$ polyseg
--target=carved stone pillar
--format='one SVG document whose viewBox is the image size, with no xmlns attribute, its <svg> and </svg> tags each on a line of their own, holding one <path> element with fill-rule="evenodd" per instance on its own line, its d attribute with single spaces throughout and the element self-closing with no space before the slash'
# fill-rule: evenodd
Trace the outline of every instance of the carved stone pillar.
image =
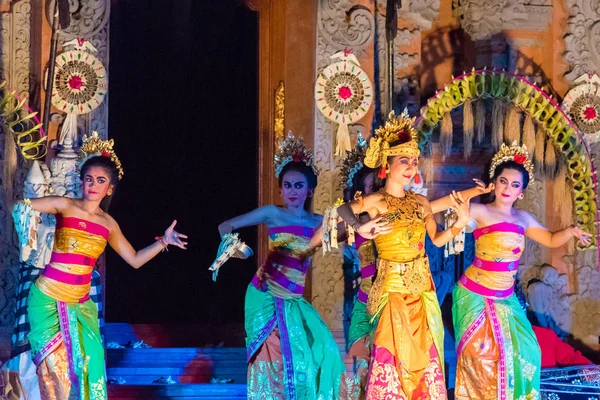
<svg viewBox="0 0 600 400">
<path fill-rule="evenodd" d="M 318 4 L 316 66 L 317 73 L 330 63 L 330 56 L 347 48 L 352 50 L 359 60 L 363 68 L 371 76 L 372 61 L 362 59 L 367 55 L 372 55 L 372 45 L 374 34 L 374 22 L 372 10 L 355 0 L 334 1 L 330 0 L 320 0 Z M 342 258 L 340 254 L 331 254 L 325 257 L 318 254 L 313 259 L 312 284 L 312 302 L 332 331 L 341 331 L 343 314 L 343 291 Z M 314 143 L 315 159 L 320 170 L 319 182 L 314 198 L 314 212 L 322 213 L 326 207 L 342 195 L 338 175 L 341 158 L 334 156 L 335 127 L 320 113 L 316 113 L 314 132 Z M 359 122 L 364 126 L 370 126 L 371 112 Z"/>
<path fill-rule="evenodd" d="M 0 255 L 0 350 L 0 357 L 7 357 L 10 346 L 10 337 L 14 321 L 13 311 L 18 281 L 19 253 L 13 230 L 11 211 L 12 203 L 16 197 L 20 197 L 27 172 L 27 168 L 22 159 L 18 157 L 18 165 L 14 179 L 14 186 L 11 191 L 2 190 L 0 197 Z M 0 14 L 0 58 L 1 78 L 7 81 L 7 85 L 25 99 L 29 97 L 30 37 L 31 0 L 22 0 L 13 2 L 10 8 L 10 12 Z M 15 140 L 1 132 L 0 137 L 0 166 L 4 166 L 4 140 Z M 11 198 L 6 198 L 8 193 L 12 193 Z"/>
</svg>

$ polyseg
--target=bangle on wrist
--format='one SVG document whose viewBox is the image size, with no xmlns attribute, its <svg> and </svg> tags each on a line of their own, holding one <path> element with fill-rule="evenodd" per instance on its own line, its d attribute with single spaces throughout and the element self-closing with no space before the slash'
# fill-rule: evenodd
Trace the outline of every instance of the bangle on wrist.
<svg viewBox="0 0 600 400">
<path fill-rule="evenodd" d="M 460 234 L 462 230 L 465 227 L 457 227 L 455 222 L 450 228 L 451 233 L 453 237 L 455 237 L 459 234 Z"/>
<path fill-rule="evenodd" d="M 162 248 L 161 252 L 166 250 L 167 252 L 168 250 L 168 243 L 165 241 L 164 236 L 158 236 L 160 237 L 155 237 L 155 240 L 159 242 L 163 248 Z"/>
</svg>

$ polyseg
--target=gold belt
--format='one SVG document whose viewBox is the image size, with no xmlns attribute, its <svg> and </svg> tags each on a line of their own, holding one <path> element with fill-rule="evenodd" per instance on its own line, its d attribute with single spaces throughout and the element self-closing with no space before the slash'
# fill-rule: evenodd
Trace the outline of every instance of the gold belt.
<svg viewBox="0 0 600 400">
<path fill-rule="evenodd" d="M 430 290 L 434 288 L 430 271 L 428 258 L 425 256 L 406 262 L 400 262 L 382 259 L 377 260 L 378 268 L 378 275 L 370 291 L 367 307 L 368 314 L 372 316 L 377 314 L 379 310 L 381 301 L 384 294 L 390 292 L 417 295 Z"/>
</svg>

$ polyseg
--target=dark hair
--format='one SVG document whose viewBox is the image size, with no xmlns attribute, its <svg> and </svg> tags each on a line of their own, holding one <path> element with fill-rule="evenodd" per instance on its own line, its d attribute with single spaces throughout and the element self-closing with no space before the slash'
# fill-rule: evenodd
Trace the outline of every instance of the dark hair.
<svg viewBox="0 0 600 400">
<path fill-rule="evenodd" d="M 351 201 L 354 197 L 355 193 L 359 191 L 364 194 L 370 189 L 370 193 L 378 191 L 383 185 L 384 180 L 378 177 L 377 172 L 379 170 L 363 166 L 354 176 L 352 179 L 352 187 L 346 188 L 344 191 L 344 197 L 345 201 Z M 372 175 L 372 187 L 368 188 L 365 185 L 366 178 Z"/>
<path fill-rule="evenodd" d="M 303 162 L 291 162 L 284 166 L 278 178 L 279 186 L 281 188 L 284 175 L 289 172 L 293 171 L 301 173 L 306 177 L 309 189 L 315 189 L 317 185 L 317 177 L 312 168 L 307 165 Z"/>
<path fill-rule="evenodd" d="M 492 177 L 492 181 L 495 181 L 501 174 L 505 169 L 510 169 L 515 170 L 520 172 L 522 176 L 522 189 L 525 190 L 529 183 L 529 174 L 523 165 L 511 160 L 500 163 L 496 168 L 494 172 L 494 176 Z"/>
<path fill-rule="evenodd" d="M 107 211 L 115 191 L 118 181 L 118 171 L 116 165 L 109 157 L 103 156 L 95 156 L 90 158 L 85 162 L 81 168 L 80 173 L 80 179 L 83 181 L 90 168 L 94 167 L 98 167 L 102 168 L 107 172 L 109 180 L 109 184 L 113 186 L 112 190 L 112 194 L 105 196 L 101 202 L 100 207 L 102 210 Z"/>
<path fill-rule="evenodd" d="M 291 162 L 284 166 L 280 174 L 278 179 L 279 187 L 282 188 L 283 179 L 284 175 L 289 172 L 293 171 L 298 172 L 304 175 L 307 180 L 308 188 L 314 190 L 317 185 L 317 176 L 311 167 L 307 165 L 303 162 Z M 305 200 L 304 208 L 308 211 L 311 209 L 312 203 L 312 195 Z"/>
</svg>

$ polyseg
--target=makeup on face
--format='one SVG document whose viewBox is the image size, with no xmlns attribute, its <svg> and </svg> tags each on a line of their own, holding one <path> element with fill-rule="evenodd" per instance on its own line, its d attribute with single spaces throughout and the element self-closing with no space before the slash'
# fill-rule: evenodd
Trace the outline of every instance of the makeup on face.
<svg viewBox="0 0 600 400">
<path fill-rule="evenodd" d="M 100 200 L 106 196 L 111 187 L 108 175 L 103 168 L 94 166 L 89 168 L 83 180 L 83 197 L 87 200 Z"/>
<path fill-rule="evenodd" d="M 390 166 L 390 171 L 389 175 L 394 178 L 403 181 L 409 182 L 415 176 L 418 171 L 418 158 L 415 157 L 399 155 L 394 158 L 393 162 Z"/>
<path fill-rule="evenodd" d="M 497 177 L 495 185 L 495 193 L 498 198 L 509 200 L 516 200 L 523 191 L 522 186 L 523 188 L 523 178 L 521 172 L 516 170 L 510 169 L 504 169 L 501 174 Z"/>
<path fill-rule="evenodd" d="M 306 178 L 302 173 L 295 171 L 289 171 L 283 176 L 282 182 L 281 193 L 285 203 L 289 206 L 303 206 L 309 193 L 308 182 Z"/>
</svg>

